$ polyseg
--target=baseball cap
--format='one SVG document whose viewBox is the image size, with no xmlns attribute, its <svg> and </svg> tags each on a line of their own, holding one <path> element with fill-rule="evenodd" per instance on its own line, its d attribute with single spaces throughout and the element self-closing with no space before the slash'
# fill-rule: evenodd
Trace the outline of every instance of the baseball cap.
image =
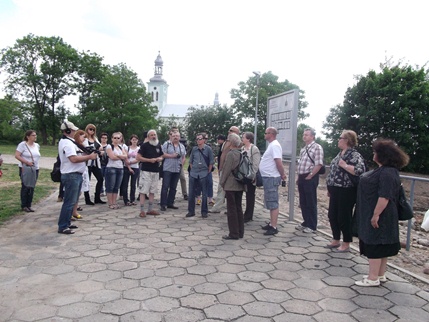
<svg viewBox="0 0 429 322">
<path fill-rule="evenodd" d="M 72 122 L 66 121 L 62 123 L 60 129 L 62 130 L 66 130 L 68 129 L 76 131 L 78 130 L 78 126 L 77 128 Z"/>
</svg>

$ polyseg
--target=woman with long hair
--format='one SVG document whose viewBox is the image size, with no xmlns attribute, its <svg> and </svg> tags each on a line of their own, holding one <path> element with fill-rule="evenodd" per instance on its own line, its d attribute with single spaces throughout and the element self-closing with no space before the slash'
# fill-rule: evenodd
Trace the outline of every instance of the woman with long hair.
<svg viewBox="0 0 429 322">
<path fill-rule="evenodd" d="M 126 150 L 122 148 L 121 142 L 122 138 L 122 134 L 120 132 L 116 132 L 112 134 L 112 143 L 107 146 L 106 151 L 109 157 L 108 162 L 106 168 L 106 191 L 108 203 L 110 209 L 118 209 L 117 198 L 118 192 L 122 181 L 124 164 L 128 157 Z"/>
<path fill-rule="evenodd" d="M 257 146 L 253 144 L 254 142 L 254 134 L 250 132 L 245 132 L 242 136 L 243 147 L 242 148 L 242 152 L 246 152 L 249 158 L 252 163 L 252 168 L 255 175 L 258 170 L 261 158 L 260 152 Z M 256 183 L 255 180 L 252 182 L 247 182 L 246 187 L 246 209 L 244 213 L 244 222 L 246 223 L 250 221 L 253 221 L 253 217 L 255 202 Z"/>
<path fill-rule="evenodd" d="M 105 175 L 108 158 L 106 150 L 108 143 L 108 134 L 104 132 L 100 134 L 100 146 L 99 150 L 101 154 L 100 153 L 100 158 L 101 170 L 104 182 L 103 183 L 100 196 L 105 196 Z"/>
<path fill-rule="evenodd" d="M 378 168 L 367 172 L 361 175 L 358 187 L 357 202 L 357 223 L 360 253 L 368 258 L 369 262 L 369 274 L 364 276 L 362 280 L 354 282 L 356 285 L 365 287 L 378 286 L 382 282 L 386 282 L 385 272 L 387 267 L 387 263 L 388 257 L 397 255 L 401 247 L 399 237 L 398 210 L 397 206 L 398 202 L 401 183 L 398 170 L 406 166 L 409 161 L 409 157 L 394 141 L 386 139 L 377 139 L 373 144 L 373 160 L 378 166 Z"/>
<path fill-rule="evenodd" d="M 140 173 L 139 164 L 138 160 L 136 159 L 138 152 L 140 148 L 138 145 L 139 139 L 137 135 L 133 134 L 130 138 L 127 148 L 128 162 L 124 166 L 124 172 L 121 187 L 121 193 L 125 205 L 128 206 L 136 205 L 136 187 L 137 179 Z M 128 199 L 128 187 L 131 180 L 130 194 Z"/>
<path fill-rule="evenodd" d="M 27 167 L 35 167 L 36 175 L 36 181 L 38 176 L 39 170 L 39 161 L 41 156 L 40 151 L 40 147 L 38 143 L 36 143 L 37 137 L 36 131 L 32 130 L 26 131 L 22 142 L 18 144 L 15 154 L 15 158 L 19 161 L 19 175 L 21 179 L 22 176 L 23 171 L 31 171 L 33 170 Z M 28 212 L 35 212 L 32 208 L 32 202 L 34 194 L 34 187 L 25 186 L 23 181 L 21 180 L 21 207 L 23 211 Z"/>
<path fill-rule="evenodd" d="M 100 155 L 94 160 L 88 161 L 88 168 L 89 180 L 93 173 L 97 180 L 96 189 L 95 187 L 94 204 L 90 198 L 89 191 L 85 191 L 85 203 L 88 205 L 100 204 L 104 204 L 107 202 L 102 201 L 100 197 L 101 192 L 103 185 L 103 181 L 104 181 L 101 169 L 101 164 Z M 89 124 L 85 127 L 86 138 L 83 145 L 86 147 L 92 147 L 93 149 L 98 151 L 100 149 L 101 145 L 97 138 L 95 125 Z"/>
</svg>

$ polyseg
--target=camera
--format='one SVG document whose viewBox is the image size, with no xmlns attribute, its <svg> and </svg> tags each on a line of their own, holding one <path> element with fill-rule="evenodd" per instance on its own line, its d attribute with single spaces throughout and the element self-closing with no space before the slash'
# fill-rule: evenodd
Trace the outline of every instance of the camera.
<svg viewBox="0 0 429 322">
<path fill-rule="evenodd" d="M 180 153 L 177 153 L 176 159 L 177 158 L 178 159 L 182 157 Z"/>
<path fill-rule="evenodd" d="M 89 154 L 96 153 L 97 153 L 100 157 L 101 153 L 99 150 L 95 149 L 95 147 L 91 145 L 86 147 L 85 148 L 85 153 Z"/>
</svg>

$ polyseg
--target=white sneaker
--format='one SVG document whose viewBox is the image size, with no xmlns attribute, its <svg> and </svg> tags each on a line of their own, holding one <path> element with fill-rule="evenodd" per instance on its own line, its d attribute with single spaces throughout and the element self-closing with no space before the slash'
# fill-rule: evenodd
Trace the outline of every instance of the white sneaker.
<svg viewBox="0 0 429 322">
<path fill-rule="evenodd" d="M 360 281 L 355 281 L 355 285 L 363 287 L 370 287 L 379 286 L 380 284 L 380 283 L 379 279 L 378 279 L 374 281 L 370 280 L 366 278 L 364 278 Z"/>
<path fill-rule="evenodd" d="M 384 275 L 380 276 L 378 276 L 379 281 L 383 283 L 388 281 L 386 276 Z M 368 275 L 364 275 L 363 278 L 366 279 L 368 278 Z"/>
<path fill-rule="evenodd" d="M 305 227 L 300 224 L 299 223 L 296 227 L 295 225 L 295 229 L 301 231 L 302 231 L 307 227 Z"/>
<path fill-rule="evenodd" d="M 302 231 L 305 233 L 313 233 L 316 231 L 314 230 L 313 230 L 307 227 L 305 227 Z"/>
</svg>

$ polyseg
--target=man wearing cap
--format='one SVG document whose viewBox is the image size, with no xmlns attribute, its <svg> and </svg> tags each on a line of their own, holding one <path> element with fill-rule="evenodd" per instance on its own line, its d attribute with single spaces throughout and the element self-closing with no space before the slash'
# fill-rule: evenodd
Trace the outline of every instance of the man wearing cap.
<svg viewBox="0 0 429 322">
<path fill-rule="evenodd" d="M 61 183 L 64 188 L 64 197 L 58 223 L 58 233 L 65 234 L 74 234 L 74 229 L 79 228 L 76 226 L 71 224 L 71 219 L 73 212 L 73 207 L 77 204 L 81 189 L 83 179 L 82 176 L 86 169 L 86 161 L 91 160 L 95 160 L 98 154 L 94 153 L 88 155 L 83 152 L 84 150 L 80 148 L 74 140 L 74 134 L 78 129 L 72 122 L 64 121 L 60 128 L 63 134 L 63 135 L 58 145 L 58 151 L 61 164 L 60 170 L 61 172 Z"/>
<path fill-rule="evenodd" d="M 209 212 L 210 213 L 220 213 L 222 207 L 223 207 L 225 196 L 225 192 L 221 186 L 222 185 L 218 184 L 218 188 L 216 200 L 215 204 Z M 227 153 L 228 153 L 231 148 L 231 144 L 232 143 L 227 140 L 225 140 L 220 150 L 220 157 L 218 157 L 218 163 L 219 177 L 221 176 L 222 168 L 226 158 Z M 231 126 L 228 132 L 228 134 L 230 134 L 234 133 L 238 135 L 240 134 L 239 128 L 235 126 Z"/>
</svg>

